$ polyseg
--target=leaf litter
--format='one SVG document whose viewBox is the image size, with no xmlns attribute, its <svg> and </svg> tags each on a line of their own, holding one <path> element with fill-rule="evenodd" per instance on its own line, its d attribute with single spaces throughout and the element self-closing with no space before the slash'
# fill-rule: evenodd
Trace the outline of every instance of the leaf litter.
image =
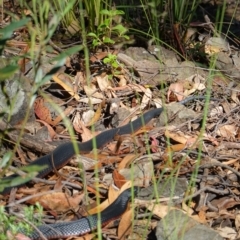
<svg viewBox="0 0 240 240">
<path fill-rule="evenodd" d="M 147 228 L 149 233 L 155 228 L 157 219 L 165 217 L 170 210 L 179 210 L 199 223 L 203 223 L 217 231 L 223 237 L 227 239 L 235 239 L 239 234 L 239 174 L 239 106 L 239 94 L 234 91 L 225 99 L 225 89 L 228 85 L 222 80 L 224 76 L 213 78 L 212 97 L 222 99 L 216 103 L 210 99 L 210 106 L 207 110 L 206 128 L 202 131 L 202 121 L 205 103 L 200 100 L 190 102 L 180 110 L 178 105 L 171 118 L 165 114 L 168 108 L 172 108 L 170 102 L 178 102 L 189 96 L 196 95 L 205 96 L 207 85 L 207 71 L 203 74 L 194 74 L 172 80 L 166 81 L 163 89 L 159 88 L 159 83 L 149 81 L 155 76 L 156 64 L 151 68 L 151 62 L 131 60 L 131 56 L 120 54 L 121 63 L 118 73 L 109 78 L 109 66 L 99 73 L 93 66 L 91 74 L 91 81 L 87 79 L 84 71 L 78 71 L 72 76 L 57 74 L 47 83 L 44 92 L 53 95 L 54 99 L 50 101 L 62 110 L 53 113 L 52 107 L 48 105 L 48 101 L 40 96 L 35 101 L 34 111 L 37 117 L 35 124 L 38 131 L 45 126 L 52 142 L 70 141 L 71 137 L 83 142 L 93 138 L 96 134 L 117 126 L 121 126 L 138 117 L 144 112 L 154 107 L 166 106 L 163 125 L 157 126 L 156 121 L 152 121 L 143 129 L 134 134 L 118 137 L 102 149 L 80 156 L 78 164 L 73 160 L 59 172 L 55 172 L 42 181 L 22 187 L 17 193 L 11 195 L 11 201 L 2 200 L 5 205 L 9 204 L 15 200 L 22 200 L 21 204 L 26 203 L 33 204 L 39 201 L 44 208 L 44 216 L 64 220 L 74 219 L 81 205 L 93 206 L 87 209 L 87 214 L 93 214 L 110 205 L 124 189 L 133 185 L 138 185 L 147 188 L 154 183 L 164 189 L 168 181 L 173 181 L 170 188 L 162 195 L 163 190 L 159 191 L 156 196 L 149 199 L 141 198 L 135 201 L 136 206 L 151 219 Z M 123 216 L 118 226 L 118 233 L 110 233 L 120 237 L 129 233 L 133 211 L 130 207 Z M 182 178 L 188 183 L 188 188 L 183 188 L 184 194 L 178 195 L 175 182 Z M 107 52 L 101 51 L 96 59 L 92 58 L 92 64 L 101 61 L 108 56 Z M 74 129 L 74 135 L 71 136 L 64 120 L 68 117 Z M 147 226 L 144 218 L 136 223 L 142 228 Z M 138 82 L 129 73 L 129 67 L 134 69 Z M 217 45 L 209 49 L 211 42 L 208 42 L 208 51 L 216 51 Z M 31 148 L 28 144 L 28 150 L 24 152 L 27 159 Z M 19 152 L 14 161 L 23 157 Z M 97 205 L 97 196 L 101 202 L 100 206 L 93 207 Z M 195 113 L 185 114 L 189 108 Z M 151 71 L 150 75 L 144 74 L 144 65 L 146 72 Z M 24 146 L 24 134 L 20 144 Z M 46 139 L 42 137 L 43 149 Z M 83 190 L 87 186 L 88 196 Z M 32 153 L 36 149 L 32 146 Z M 115 187 L 121 190 L 116 192 Z M 36 195 L 43 192 L 42 196 Z M 123 110 L 124 114 L 118 114 Z M 85 159 L 86 163 L 80 159 Z"/>
</svg>

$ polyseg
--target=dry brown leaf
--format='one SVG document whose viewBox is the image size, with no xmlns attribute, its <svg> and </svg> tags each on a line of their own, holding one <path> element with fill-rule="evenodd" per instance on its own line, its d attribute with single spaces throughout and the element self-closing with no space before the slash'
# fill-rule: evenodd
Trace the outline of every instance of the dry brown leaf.
<svg viewBox="0 0 240 240">
<path fill-rule="evenodd" d="M 119 156 L 110 156 L 102 153 L 98 153 L 97 158 L 98 162 L 102 162 L 101 163 L 106 165 L 107 164 L 116 163 L 122 160 L 123 159 Z M 95 157 L 94 153 L 87 153 L 89 154 L 84 154 L 84 157 L 91 158 L 89 159 L 94 159 Z"/>
<path fill-rule="evenodd" d="M 121 188 L 124 184 L 125 182 L 126 184 L 126 180 L 123 175 L 122 175 L 116 170 L 114 170 L 112 175 L 113 175 L 114 184 L 119 188 Z"/>
<path fill-rule="evenodd" d="M 187 142 L 185 144 L 186 147 L 190 148 L 194 148 L 198 146 L 198 137 L 189 137 L 187 140 Z"/>
<path fill-rule="evenodd" d="M 73 119 L 73 126 L 76 132 L 81 134 L 83 131 L 83 130 L 80 123 L 81 121 L 80 113 L 78 112 L 77 111 Z"/>
<path fill-rule="evenodd" d="M 133 185 L 132 181 L 127 181 L 122 187 L 120 191 L 121 193 L 127 189 L 132 187 Z"/>
<path fill-rule="evenodd" d="M 94 63 L 95 62 L 103 59 L 109 55 L 109 52 L 107 51 L 103 51 L 99 50 L 98 52 L 90 57 L 90 61 Z M 111 52 L 111 54 L 116 55 L 118 54 L 118 50 L 115 50 Z"/>
<path fill-rule="evenodd" d="M 223 227 L 225 228 L 218 228 L 216 229 L 219 234 L 225 239 L 232 240 L 236 240 L 237 235 L 236 231 L 232 228 L 228 227 Z"/>
<path fill-rule="evenodd" d="M 132 187 L 133 185 L 132 181 L 127 181 L 127 182 L 123 184 L 120 190 L 120 191 L 115 189 L 112 185 L 109 188 L 109 193 L 108 198 L 110 202 L 113 202 L 121 193 L 127 189 Z"/>
<path fill-rule="evenodd" d="M 211 202 L 212 205 L 218 208 L 219 211 L 227 209 L 232 208 L 237 205 L 239 205 L 239 201 L 236 201 L 235 199 L 228 196 L 224 197 L 223 197 L 216 199 L 215 199 L 212 201 Z"/>
<path fill-rule="evenodd" d="M 148 87 L 144 93 L 141 104 L 140 109 L 143 109 L 148 105 L 152 98 L 152 92 Z"/>
<path fill-rule="evenodd" d="M 200 218 L 199 215 L 194 214 L 194 210 L 190 207 L 184 202 L 182 204 L 182 211 L 190 217 L 196 221 L 200 223 L 205 223 L 205 219 Z"/>
<path fill-rule="evenodd" d="M 231 98 L 235 103 L 239 104 L 239 101 L 240 103 L 238 96 L 239 98 L 239 92 L 237 91 L 231 91 Z"/>
<path fill-rule="evenodd" d="M 120 191 L 118 191 L 114 188 L 113 188 L 112 184 L 109 188 L 108 199 L 107 199 L 100 204 L 100 205 L 95 207 L 95 208 L 89 210 L 89 214 L 94 214 L 104 210 L 106 208 L 114 201 L 116 200 L 120 193 L 124 191 L 126 189 L 125 187 L 129 185 L 129 182 L 128 182 L 125 184 L 124 185 Z"/>
<path fill-rule="evenodd" d="M 102 98 L 99 98 L 89 97 L 87 98 L 81 98 L 79 102 L 85 103 L 88 104 L 92 104 L 92 105 L 101 103 L 102 102 Z"/>
<path fill-rule="evenodd" d="M 199 218 L 201 221 L 201 223 L 207 223 L 206 216 L 206 211 L 204 210 L 200 210 L 198 214 Z"/>
<path fill-rule="evenodd" d="M 65 65 L 66 67 L 70 69 L 71 68 L 72 68 L 71 62 L 71 58 L 68 56 L 67 58 L 66 56 Z"/>
<path fill-rule="evenodd" d="M 234 140 L 237 132 L 236 126 L 232 124 L 233 125 L 227 124 L 225 125 L 224 125 L 218 128 L 220 129 L 217 130 L 217 134 L 220 136 L 229 140 Z"/>
<path fill-rule="evenodd" d="M 84 74 L 81 70 L 79 73 L 78 71 L 74 79 L 75 85 L 78 85 L 76 86 L 80 85 L 81 86 L 85 84 L 86 82 L 86 77 L 85 79 Z"/>
<path fill-rule="evenodd" d="M 129 87 L 129 88 L 138 92 L 144 92 L 145 93 L 147 88 L 144 87 L 144 86 L 137 84 L 128 84 L 127 87 Z"/>
<path fill-rule="evenodd" d="M 101 60 L 107 56 L 108 56 L 109 53 L 106 51 L 104 52 L 97 52 L 96 54 L 92 55 L 91 54 L 90 61 L 93 63 L 97 61 Z"/>
<path fill-rule="evenodd" d="M 169 102 L 170 98 L 170 95 L 173 94 L 177 97 L 178 101 L 179 101 L 183 100 L 184 96 L 184 89 L 183 84 L 182 82 L 178 82 L 176 83 L 172 83 L 169 88 L 167 95 L 167 99 Z"/>
<path fill-rule="evenodd" d="M 162 99 L 160 98 L 154 98 L 153 100 L 154 104 L 155 102 L 156 108 L 161 108 L 163 105 Z"/>
<path fill-rule="evenodd" d="M 61 122 L 64 117 L 64 116 L 68 116 L 72 111 L 73 108 L 70 106 L 66 108 L 62 114 L 58 116 L 53 120 L 52 121 L 51 113 L 47 105 L 47 100 L 44 100 L 46 99 L 39 97 L 41 98 L 37 98 L 34 103 L 34 109 L 35 113 L 38 117 L 41 120 L 53 126 L 55 126 L 60 122 Z"/>
<path fill-rule="evenodd" d="M 201 91 L 205 89 L 206 88 L 205 85 L 205 79 L 198 74 L 195 74 L 191 76 L 185 79 L 185 80 L 190 82 L 192 86 L 191 89 L 186 89 L 184 92 L 184 96 L 188 96 L 192 94 L 193 93 L 198 90 L 199 91 Z"/>
<path fill-rule="evenodd" d="M 118 166 L 118 170 L 120 170 L 128 167 L 131 162 L 133 161 L 138 157 L 140 156 L 137 154 L 127 154 L 119 164 Z"/>
<path fill-rule="evenodd" d="M 115 187 L 112 186 L 114 185 L 110 185 L 108 193 L 108 201 L 111 203 L 117 199 L 120 193 L 120 192 L 118 189 L 117 191 Z"/>
<path fill-rule="evenodd" d="M 26 65 L 29 60 L 28 59 L 24 57 L 25 58 L 20 58 L 20 60 L 18 60 L 18 64 L 20 67 L 21 72 L 24 73 L 25 73 L 26 69 L 25 68 Z M 23 56 L 23 55 L 27 53 L 29 49 L 29 46 L 28 45 L 24 47 L 23 48 L 19 53 L 19 55 Z"/>
<path fill-rule="evenodd" d="M 190 43 L 192 38 L 193 40 L 193 38 L 196 34 L 197 33 L 197 29 L 192 27 L 188 27 L 186 30 L 185 34 L 183 35 L 185 35 L 183 40 L 186 45 L 187 42 L 187 45 L 189 41 Z"/>
<path fill-rule="evenodd" d="M 239 160 L 238 158 L 234 159 L 231 159 L 227 161 L 221 161 L 223 164 L 227 165 L 231 165 L 237 162 L 238 164 Z"/>
<path fill-rule="evenodd" d="M 130 209 L 124 213 L 121 218 L 118 228 L 118 238 L 120 239 L 124 239 L 126 238 L 124 236 L 128 235 L 130 233 L 132 224 L 133 214 L 133 209 Z"/>
<path fill-rule="evenodd" d="M 209 141 L 213 143 L 211 144 L 214 144 L 216 146 L 220 145 L 219 144 L 217 140 L 217 139 L 206 133 L 202 134 L 204 135 L 204 140 L 208 140 Z"/>
<path fill-rule="evenodd" d="M 60 122 L 61 122 L 64 117 L 69 115 L 73 110 L 74 109 L 70 106 L 69 106 L 64 110 L 63 114 L 60 115 L 53 120 L 52 125 L 55 126 Z"/>
<path fill-rule="evenodd" d="M 183 133 L 179 131 L 177 132 L 171 132 L 168 130 L 165 131 L 165 136 L 168 138 L 172 139 L 177 142 L 184 144 L 186 144 L 189 137 L 189 136 L 184 135 Z"/>
<path fill-rule="evenodd" d="M 119 79 L 118 85 L 121 87 L 122 86 L 126 86 L 128 81 L 127 82 L 126 75 L 119 75 L 117 76 Z"/>
<path fill-rule="evenodd" d="M 159 140 L 154 137 L 150 137 L 150 145 L 149 143 L 150 148 L 153 153 L 161 152 L 161 149 L 159 147 Z"/>
<path fill-rule="evenodd" d="M 100 118 L 101 117 L 102 107 L 103 104 L 99 104 L 98 108 L 90 122 L 89 121 L 86 125 L 86 127 L 94 125 Z"/>
<path fill-rule="evenodd" d="M 163 205 L 163 203 L 158 203 L 158 204 L 151 202 L 150 203 L 145 205 L 146 208 L 151 212 L 161 218 L 163 218 L 167 215 L 170 210 L 175 209 L 176 209 L 176 208 L 168 206 L 169 205 Z"/>
<path fill-rule="evenodd" d="M 56 193 L 46 194 L 45 195 L 38 197 L 33 198 L 27 202 L 33 204 L 34 204 L 37 202 L 39 202 L 43 207 L 47 209 L 52 210 L 59 212 L 65 212 L 69 210 L 70 209 L 76 209 L 78 208 L 81 201 L 82 201 L 84 194 L 76 195 L 73 197 L 68 196 L 64 193 L 60 192 L 54 192 Z"/>
<path fill-rule="evenodd" d="M 57 74 L 52 77 L 54 81 L 60 85 L 73 97 L 78 101 L 80 100 L 80 96 L 75 92 L 74 91 L 73 86 L 71 81 L 68 81 L 68 78 L 70 78 L 66 75 L 61 73 L 62 74 Z M 68 82 L 68 84 L 65 83 Z"/>
<path fill-rule="evenodd" d="M 93 132 L 87 128 L 85 126 L 80 119 L 80 115 L 81 114 L 77 113 L 74 118 L 73 121 L 73 126 L 76 131 L 81 134 L 82 140 L 84 142 L 89 140 L 96 136 L 99 133 L 97 132 Z"/>
<path fill-rule="evenodd" d="M 91 139 L 97 135 L 98 135 L 98 132 L 93 132 L 87 128 L 86 128 L 84 124 L 80 121 L 81 122 L 79 122 L 81 126 L 83 131 L 81 135 L 82 140 L 83 142 L 87 141 Z"/>
<path fill-rule="evenodd" d="M 107 148 L 108 148 L 110 152 L 115 153 L 116 153 L 117 145 L 117 143 L 115 142 L 111 142 L 107 144 Z"/>
<path fill-rule="evenodd" d="M 96 236 L 96 234 L 90 233 L 86 234 L 84 236 L 74 237 L 74 240 L 91 240 L 95 238 Z"/>
<path fill-rule="evenodd" d="M 100 99 L 104 99 L 104 95 L 103 94 L 98 92 L 98 90 L 95 85 L 92 84 L 88 86 L 89 85 L 86 85 L 84 86 L 84 90 L 86 94 L 88 97 L 92 97 Z M 91 104 L 93 104 L 92 101 Z"/>
<path fill-rule="evenodd" d="M 237 215 L 236 213 L 235 221 L 235 225 L 238 232 L 239 232 L 240 228 L 240 213 L 238 213 Z"/>
<path fill-rule="evenodd" d="M 184 150 L 186 147 L 186 145 L 184 144 L 174 144 L 176 145 L 171 145 L 170 147 L 165 150 L 167 150 L 170 151 L 168 150 L 175 152 Z"/>
<path fill-rule="evenodd" d="M 83 112 L 82 116 L 82 120 L 84 123 L 86 127 L 87 125 L 87 123 L 91 121 L 91 120 L 94 116 L 95 114 L 94 110 L 90 109 L 88 110 Z"/>
<path fill-rule="evenodd" d="M 43 125 L 47 127 L 51 140 L 55 137 L 57 133 L 56 133 L 52 127 L 46 122 L 41 120 L 36 120 L 37 122 L 41 122 Z"/>
<path fill-rule="evenodd" d="M 39 119 L 44 121 L 50 124 L 52 123 L 52 119 L 51 114 L 49 110 L 46 106 L 45 99 L 40 97 L 36 99 L 34 103 L 34 111 L 37 116 Z"/>
<path fill-rule="evenodd" d="M 105 77 L 97 76 L 96 75 L 96 79 L 99 87 L 102 92 L 106 91 L 108 88 L 109 87 L 111 87 L 110 80 L 109 82 L 108 75 L 103 76 Z"/>
<path fill-rule="evenodd" d="M 165 136 L 173 140 L 182 144 L 186 147 L 189 148 L 193 148 L 197 147 L 198 141 L 198 137 L 196 136 L 190 136 L 186 135 L 183 133 L 179 131 L 177 132 L 172 132 L 168 130 L 165 131 Z M 181 151 L 179 150 L 173 150 L 176 149 L 181 149 L 183 146 L 177 144 L 174 148 L 174 146 L 171 146 L 171 149 L 174 151 Z"/>
</svg>

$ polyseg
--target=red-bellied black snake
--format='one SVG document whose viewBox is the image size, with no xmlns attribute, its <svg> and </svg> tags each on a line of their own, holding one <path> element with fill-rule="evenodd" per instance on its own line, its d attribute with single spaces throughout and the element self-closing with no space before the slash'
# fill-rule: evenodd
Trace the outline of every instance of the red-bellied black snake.
<svg viewBox="0 0 240 240">
<path fill-rule="evenodd" d="M 88 152 L 92 151 L 94 147 L 98 149 L 114 139 L 115 135 L 131 134 L 139 129 L 149 122 L 152 119 L 160 115 L 164 108 L 156 108 L 158 109 L 153 109 L 145 113 L 140 117 L 133 121 L 123 126 L 105 131 L 96 136 L 94 140 L 90 140 L 82 143 L 77 143 L 80 154 L 82 152 Z M 65 238 L 69 236 L 81 235 L 97 228 L 97 221 L 98 219 L 97 214 L 94 214 L 76 221 L 59 223 L 48 225 L 43 225 L 38 228 L 47 239 L 60 238 Z M 55 169 L 58 169 L 67 164 L 71 157 L 75 156 L 75 150 L 73 142 L 68 142 L 60 145 L 52 152 L 47 155 L 40 157 L 28 165 L 31 166 L 47 166 L 38 173 L 37 177 L 43 177 Z M 101 224 L 104 225 L 110 221 L 121 216 L 126 209 L 128 201 L 131 195 L 131 189 L 127 189 L 107 208 L 101 212 Z M 199 99 L 205 99 L 205 96 L 192 96 L 181 101 L 178 103 L 184 104 L 192 100 Z M 13 187 L 6 187 L 0 194 L 8 194 Z M 1 180 L 11 181 L 15 177 L 19 175 L 14 174 Z M 31 237 L 33 239 L 41 239 L 38 232 L 34 232 Z M 17 187 L 22 186 L 22 184 L 17 186 Z"/>
</svg>

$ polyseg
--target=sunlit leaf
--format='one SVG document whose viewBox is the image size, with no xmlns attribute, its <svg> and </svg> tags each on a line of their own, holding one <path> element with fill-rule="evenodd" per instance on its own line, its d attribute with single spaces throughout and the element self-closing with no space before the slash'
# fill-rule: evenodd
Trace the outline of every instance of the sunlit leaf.
<svg viewBox="0 0 240 240">
<path fill-rule="evenodd" d="M 19 68 L 19 66 L 17 65 L 9 65 L 1 69 L 0 70 L 0 81 L 2 81 L 12 77 L 14 74 Z"/>
<path fill-rule="evenodd" d="M 107 37 L 106 36 L 103 40 L 104 43 L 108 43 L 113 44 L 115 43 L 115 41 Z"/>
<path fill-rule="evenodd" d="M 4 168 L 11 159 L 12 155 L 12 153 L 13 152 L 9 151 L 5 153 L 2 158 L 0 162 L 0 168 Z"/>
<path fill-rule="evenodd" d="M 100 11 L 100 14 L 110 16 L 110 11 L 106 9 L 104 9 Z"/>
<path fill-rule="evenodd" d="M 118 26 L 113 27 L 113 30 L 116 31 L 121 35 L 125 34 L 125 33 L 129 30 L 122 25 L 120 24 L 116 25 Z"/>
<path fill-rule="evenodd" d="M 87 36 L 97 38 L 97 35 L 96 34 L 91 32 L 92 33 L 88 33 Z"/>
<path fill-rule="evenodd" d="M 2 55 L 2 52 L 7 40 L 11 39 L 13 32 L 17 29 L 27 24 L 30 20 L 29 18 L 24 18 L 16 22 L 13 22 L 7 26 L 2 29 L 0 29 L 0 55 Z"/>
</svg>

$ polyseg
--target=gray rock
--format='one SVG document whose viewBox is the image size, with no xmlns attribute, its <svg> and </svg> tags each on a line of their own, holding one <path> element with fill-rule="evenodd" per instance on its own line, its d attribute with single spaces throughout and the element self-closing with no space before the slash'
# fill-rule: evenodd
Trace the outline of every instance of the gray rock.
<svg viewBox="0 0 240 240">
<path fill-rule="evenodd" d="M 217 232 L 210 228 L 202 224 L 201 224 L 189 217 L 181 211 L 179 210 L 171 210 L 157 225 L 156 230 L 156 234 L 157 240 L 212 240 L 223 240 L 223 239 Z"/>
<path fill-rule="evenodd" d="M 29 111 L 29 120 L 34 120 L 35 116 L 32 108 L 29 110 L 30 93 L 32 88 L 29 80 L 23 76 L 22 76 L 20 72 L 16 72 L 12 77 L 1 82 L 0 91 L 0 111 L 1 117 L 4 121 L 8 122 L 12 125 L 21 124 L 26 116 L 27 111 Z M 0 68 L 2 68 L 9 64 L 7 59 L 1 57 L 0 62 Z"/>
<path fill-rule="evenodd" d="M 152 198 L 161 197 L 168 197 L 170 198 L 169 203 L 170 203 L 172 195 L 173 196 L 183 197 L 186 191 L 187 191 L 188 183 L 186 178 L 168 178 L 158 182 L 156 187 L 157 189 L 158 194 L 156 197 L 155 188 L 153 185 L 146 188 L 141 189 L 140 193 L 137 195 L 141 197 L 141 199 L 147 200 L 151 200 Z"/>
<path fill-rule="evenodd" d="M 170 125 L 174 125 L 177 126 L 189 120 L 196 118 L 198 115 L 197 113 L 192 110 L 187 108 L 183 105 L 179 103 L 176 102 L 168 104 L 163 112 L 159 117 L 156 124 L 157 127 L 161 127 L 166 125 L 166 124 L 170 122 Z"/>
</svg>

